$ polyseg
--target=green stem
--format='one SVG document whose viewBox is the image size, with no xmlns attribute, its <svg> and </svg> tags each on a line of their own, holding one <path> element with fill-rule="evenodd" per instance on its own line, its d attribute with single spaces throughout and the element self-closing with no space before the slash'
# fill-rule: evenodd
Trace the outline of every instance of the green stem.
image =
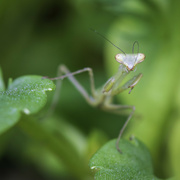
<svg viewBox="0 0 180 180">
<path fill-rule="evenodd" d="M 89 179 L 88 175 L 90 174 L 89 169 L 86 162 L 79 155 L 71 144 L 64 136 L 63 134 L 57 134 L 50 132 L 44 128 L 41 124 L 36 121 L 32 117 L 26 116 L 24 115 L 19 122 L 18 125 L 26 134 L 35 140 L 42 144 L 58 157 L 63 163 L 71 174 L 73 176 L 80 180 L 82 180 Z"/>
</svg>

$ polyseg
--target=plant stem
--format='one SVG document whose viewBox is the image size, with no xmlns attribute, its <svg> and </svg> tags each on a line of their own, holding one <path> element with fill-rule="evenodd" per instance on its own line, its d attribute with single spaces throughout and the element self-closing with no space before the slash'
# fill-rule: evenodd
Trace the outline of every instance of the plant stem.
<svg viewBox="0 0 180 180">
<path fill-rule="evenodd" d="M 76 150 L 71 144 L 71 143 L 67 141 L 63 134 L 58 134 L 50 132 L 42 126 L 42 124 L 37 122 L 36 120 L 31 117 L 23 115 L 21 119 L 18 124 L 19 127 L 29 136 L 40 143 L 51 151 L 55 156 L 61 160 L 71 174 L 73 176 L 80 180 L 90 179 L 90 174 L 89 169 L 87 164 L 84 160 L 83 157 L 80 157 Z"/>
</svg>

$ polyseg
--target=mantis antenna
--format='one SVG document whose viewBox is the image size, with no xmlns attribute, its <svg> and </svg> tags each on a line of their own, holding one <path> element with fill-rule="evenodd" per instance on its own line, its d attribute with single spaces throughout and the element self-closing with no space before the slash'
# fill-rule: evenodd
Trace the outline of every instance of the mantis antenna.
<svg viewBox="0 0 180 180">
<path fill-rule="evenodd" d="M 134 54 L 134 49 L 136 43 L 138 48 L 137 51 L 139 54 L 139 45 L 138 41 L 135 41 L 133 44 L 132 50 L 132 54 Z"/>
<path fill-rule="evenodd" d="M 97 31 L 91 28 L 89 28 L 90 30 L 94 32 L 107 41 L 111 44 L 118 49 L 125 55 L 127 54 L 121 49 L 117 46 L 104 36 Z M 134 49 L 134 48 L 133 47 L 133 49 Z"/>
<path fill-rule="evenodd" d="M 135 59 L 135 61 L 137 61 L 139 50 L 139 45 L 138 41 L 136 41 L 133 43 L 132 50 L 132 54 L 134 54 L 134 48 L 137 43 L 137 55 Z"/>
</svg>

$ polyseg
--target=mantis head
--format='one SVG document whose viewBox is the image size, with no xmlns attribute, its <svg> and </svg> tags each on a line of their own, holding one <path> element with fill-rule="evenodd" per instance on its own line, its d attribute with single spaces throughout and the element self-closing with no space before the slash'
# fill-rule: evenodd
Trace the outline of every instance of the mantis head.
<svg viewBox="0 0 180 180">
<path fill-rule="evenodd" d="M 134 67 L 139 63 L 143 61 L 145 59 L 145 55 L 141 53 L 134 54 L 134 50 L 136 44 L 138 48 L 138 53 L 139 51 L 139 45 L 138 41 L 135 41 L 133 44 L 132 50 L 132 54 L 127 54 L 120 48 L 114 44 L 108 39 L 104 36 L 95 30 L 91 29 L 93 31 L 103 38 L 115 47 L 120 50 L 123 54 L 117 54 L 115 57 L 116 61 L 117 61 L 122 64 L 126 67 L 128 71 L 133 71 Z"/>
<path fill-rule="evenodd" d="M 139 54 L 117 54 L 115 57 L 116 61 L 117 61 L 122 64 L 126 67 L 128 71 L 133 71 L 133 70 L 135 66 L 143 61 L 144 61 L 145 57 L 145 55 L 141 53 L 137 53 Z"/>
</svg>

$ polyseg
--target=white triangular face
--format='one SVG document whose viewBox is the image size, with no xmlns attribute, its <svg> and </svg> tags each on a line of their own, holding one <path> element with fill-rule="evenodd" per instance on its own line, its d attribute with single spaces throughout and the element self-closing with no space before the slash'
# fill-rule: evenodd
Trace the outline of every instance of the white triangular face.
<svg viewBox="0 0 180 180">
<path fill-rule="evenodd" d="M 141 62 L 145 59 L 145 55 L 141 53 L 137 53 L 139 54 L 125 54 L 127 55 L 123 54 L 117 54 L 115 57 L 116 60 L 120 63 L 126 66 L 126 68 L 130 71 L 132 71 L 136 65 L 137 64 Z"/>
</svg>

